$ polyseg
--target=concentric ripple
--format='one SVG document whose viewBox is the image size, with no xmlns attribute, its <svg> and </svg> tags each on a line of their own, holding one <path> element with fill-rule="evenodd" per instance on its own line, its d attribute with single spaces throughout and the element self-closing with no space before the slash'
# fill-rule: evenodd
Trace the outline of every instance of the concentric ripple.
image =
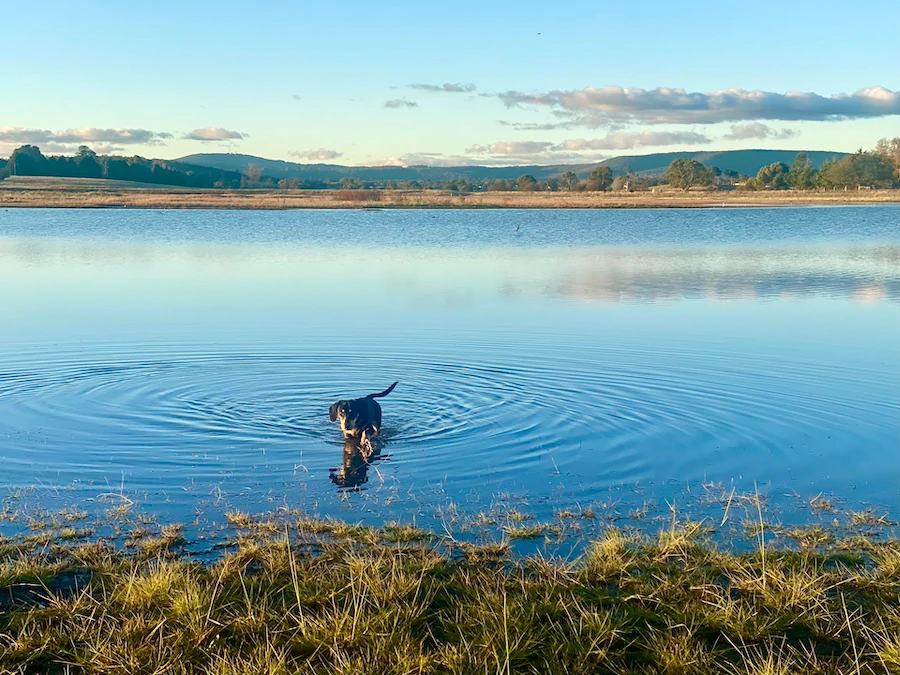
<svg viewBox="0 0 900 675">
<path fill-rule="evenodd" d="M 0 374 L 0 433 L 7 479 L 13 485 L 81 483 L 103 487 L 123 481 L 131 488 L 189 504 L 197 491 L 250 489 L 275 494 L 297 484 L 298 465 L 311 494 L 331 493 L 326 470 L 340 461 L 341 436 L 326 411 L 332 400 L 379 391 L 398 378 L 398 389 L 382 401 L 388 462 L 384 469 L 402 489 L 439 485 L 456 495 L 516 488 L 538 495 L 561 481 L 576 498 L 589 499 L 592 493 L 615 484 L 709 479 L 789 479 L 807 485 L 848 481 L 879 489 L 884 476 L 874 455 L 891 442 L 900 407 L 892 373 L 713 350 L 687 348 L 649 349 L 535 335 L 508 337 L 482 335 L 450 349 L 412 341 L 401 357 L 376 340 L 366 354 L 351 354 L 335 345 L 307 352 L 268 348 L 208 354 L 177 345 L 93 345 L 92 349 L 6 355 L 7 369 Z"/>
</svg>

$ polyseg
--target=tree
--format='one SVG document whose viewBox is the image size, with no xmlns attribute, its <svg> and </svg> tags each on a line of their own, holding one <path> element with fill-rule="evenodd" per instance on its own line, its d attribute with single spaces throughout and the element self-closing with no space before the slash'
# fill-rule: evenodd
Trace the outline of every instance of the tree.
<svg viewBox="0 0 900 675">
<path fill-rule="evenodd" d="M 777 162 L 761 168 L 756 177 L 747 183 L 751 189 L 788 189 L 790 186 L 788 178 L 790 169 L 784 162 Z"/>
<path fill-rule="evenodd" d="M 349 177 L 345 177 L 340 180 L 341 187 L 346 190 L 358 189 L 362 189 L 364 187 L 363 182 L 355 178 Z"/>
<path fill-rule="evenodd" d="M 668 168 L 665 175 L 667 183 L 673 187 L 686 191 L 694 186 L 700 186 L 711 185 L 713 181 L 712 173 L 696 160 L 679 158 L 673 161 Z"/>
<path fill-rule="evenodd" d="M 578 176 L 576 176 L 574 171 L 566 171 L 563 175 L 559 177 L 559 189 L 565 192 L 572 192 L 578 184 Z"/>
<path fill-rule="evenodd" d="M 38 147 L 33 145 L 25 145 L 15 149 L 8 160 L 6 170 L 10 176 L 37 176 L 48 175 L 49 163 Z"/>
<path fill-rule="evenodd" d="M 277 185 L 279 189 L 286 190 L 296 190 L 301 188 L 301 181 L 293 177 L 290 177 L 279 180 Z"/>
<path fill-rule="evenodd" d="M 537 181 L 532 175 L 522 175 L 517 180 L 517 190 L 524 192 L 532 192 L 536 190 L 537 186 Z"/>
<path fill-rule="evenodd" d="M 79 177 L 94 178 L 99 178 L 103 177 L 103 167 L 98 160 L 96 153 L 87 146 L 83 145 L 79 147 L 74 159 L 75 165 L 75 175 Z"/>
<path fill-rule="evenodd" d="M 253 163 L 247 164 L 246 172 L 247 182 L 249 187 L 254 187 L 260 184 L 263 170 L 261 166 Z"/>
<path fill-rule="evenodd" d="M 587 183 L 587 189 L 591 191 L 605 191 L 611 187 L 613 180 L 613 174 L 611 168 L 606 166 L 599 166 L 594 168 L 589 176 Z"/>
<path fill-rule="evenodd" d="M 900 184 L 900 137 L 896 137 L 891 139 L 886 138 L 879 140 L 876 146 L 875 152 L 893 166 L 895 180 Z"/>
<path fill-rule="evenodd" d="M 895 182 L 893 164 L 882 155 L 876 152 L 866 152 L 859 150 L 858 152 L 847 156 L 837 161 L 827 162 L 820 168 L 818 184 L 822 187 L 829 188 L 855 188 L 859 187 L 880 188 L 887 188 L 893 186 Z"/>
<path fill-rule="evenodd" d="M 801 152 L 797 154 L 790 168 L 787 178 L 788 183 L 791 188 L 802 190 L 812 189 L 815 185 L 815 171 L 812 167 L 811 161 L 806 153 Z"/>
</svg>

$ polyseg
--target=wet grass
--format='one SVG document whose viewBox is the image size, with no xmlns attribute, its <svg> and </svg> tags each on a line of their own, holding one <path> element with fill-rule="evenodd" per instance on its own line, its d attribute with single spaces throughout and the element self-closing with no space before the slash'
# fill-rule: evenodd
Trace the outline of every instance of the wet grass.
<svg viewBox="0 0 900 675">
<path fill-rule="evenodd" d="M 725 550 L 711 538 L 712 523 L 671 520 L 654 536 L 635 537 L 610 527 L 572 560 L 513 554 L 508 542 L 529 527 L 541 538 L 556 533 L 517 512 L 504 520 L 505 539 L 484 544 L 466 543 L 407 524 L 389 523 L 379 528 L 297 516 L 281 519 L 230 512 L 230 532 L 213 556 L 200 559 L 188 552 L 180 526 L 133 526 L 124 546 L 70 536 L 71 523 L 56 530 L 0 539 L 0 672 L 41 673 L 888 673 L 900 670 L 900 540 L 869 536 L 848 537 L 818 527 L 785 534 L 795 545 L 773 545 L 759 506 L 755 548 L 736 553 Z M 861 522 L 880 521 L 874 512 Z M 562 520 L 573 520 L 574 513 L 559 514 Z"/>
</svg>

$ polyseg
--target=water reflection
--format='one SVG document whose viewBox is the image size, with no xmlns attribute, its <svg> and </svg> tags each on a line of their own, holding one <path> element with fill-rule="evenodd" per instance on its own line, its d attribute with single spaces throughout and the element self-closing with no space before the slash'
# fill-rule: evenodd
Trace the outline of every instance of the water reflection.
<svg viewBox="0 0 900 675">
<path fill-rule="evenodd" d="M 340 467 L 330 469 L 329 475 L 331 482 L 341 489 L 358 489 L 369 481 L 368 472 L 371 465 L 382 458 L 381 452 L 384 443 L 376 438 L 368 439 L 364 442 L 358 437 L 349 437 L 345 439 L 342 454 L 342 463 Z"/>
<path fill-rule="evenodd" d="M 205 285 L 245 280 L 255 284 L 315 288 L 327 295 L 346 294 L 348 287 L 362 286 L 411 303 L 458 309 L 470 307 L 492 297 L 505 300 L 568 298 L 606 303 L 657 302 L 691 299 L 717 300 L 780 299 L 818 296 L 848 299 L 864 303 L 900 301 L 900 246 L 813 246 L 786 248 L 670 249 L 624 248 L 459 250 L 435 249 L 396 249 L 348 250 L 190 244 L 167 245 L 0 238 L 0 279 L 22 283 L 25 290 L 60 280 L 103 280 L 158 284 L 168 278 Z M 338 272 L 342 283 L 328 284 Z"/>
</svg>

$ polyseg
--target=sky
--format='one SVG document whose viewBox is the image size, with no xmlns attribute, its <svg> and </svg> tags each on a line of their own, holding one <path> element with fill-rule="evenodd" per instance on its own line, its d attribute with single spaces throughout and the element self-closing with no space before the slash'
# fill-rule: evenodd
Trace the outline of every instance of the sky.
<svg viewBox="0 0 900 675">
<path fill-rule="evenodd" d="M 900 136 L 900 1 L 876 0 L 850 5 L 832 0 L 780 2 L 608 3 L 577 0 L 556 4 L 540 0 L 461 4 L 394 2 L 297 3 L 274 0 L 258 5 L 233 0 L 130 3 L 100 1 L 22 3 L 0 0 L 2 95 L 0 99 L 0 157 L 29 142 L 50 154 L 71 153 L 84 143 L 99 152 L 171 159 L 199 152 L 234 152 L 304 163 L 482 165 L 588 163 L 615 156 L 675 151 L 756 148 L 850 151 L 872 148 L 880 138 Z"/>
</svg>

